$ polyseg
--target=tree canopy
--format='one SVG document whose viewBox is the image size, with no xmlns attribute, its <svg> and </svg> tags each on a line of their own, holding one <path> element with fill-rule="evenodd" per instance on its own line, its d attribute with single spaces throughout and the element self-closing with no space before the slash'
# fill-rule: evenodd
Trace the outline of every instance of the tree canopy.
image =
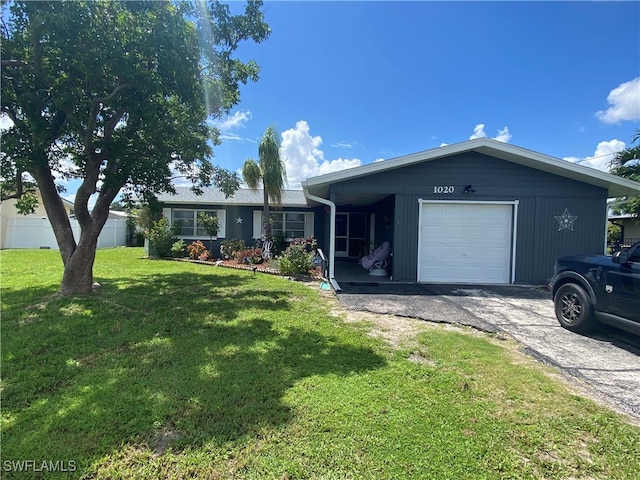
<svg viewBox="0 0 640 480">
<path fill-rule="evenodd" d="M 611 163 L 610 168 L 611 173 L 640 183 L 640 129 L 637 129 L 632 137 L 631 146 L 617 153 Z M 628 213 L 640 218 L 640 196 L 630 198 L 625 202 L 615 206 L 619 213 Z"/>
<path fill-rule="evenodd" d="M 93 261 L 98 236 L 107 218 L 109 206 L 120 193 L 124 199 L 149 198 L 160 192 L 174 192 L 173 179 L 180 176 L 190 179 L 196 192 L 213 184 L 230 196 L 240 185 L 237 175 L 212 164 L 212 145 L 220 144 L 219 133 L 209 120 L 227 114 L 240 100 L 240 85 L 258 79 L 259 68 L 254 61 L 241 61 L 233 55 L 242 41 L 262 42 L 271 33 L 262 13 L 260 0 L 247 2 L 242 13 L 233 14 L 229 6 L 215 1 L 208 2 L 104 1 L 72 1 L 38 2 L 12 1 L 1 25 L 1 56 L 2 60 L 1 113 L 12 120 L 13 126 L 2 135 L 0 170 L 3 197 L 17 197 L 33 191 L 35 181 L 57 240 L 65 268 L 60 294 L 84 293 L 91 290 Z M 70 178 L 82 181 L 75 196 L 74 210 L 82 231 L 77 243 L 59 196 Z M 97 192 L 94 209 L 89 210 L 89 198 Z M 22 202 L 22 209 L 28 211 L 31 204 Z"/>
</svg>

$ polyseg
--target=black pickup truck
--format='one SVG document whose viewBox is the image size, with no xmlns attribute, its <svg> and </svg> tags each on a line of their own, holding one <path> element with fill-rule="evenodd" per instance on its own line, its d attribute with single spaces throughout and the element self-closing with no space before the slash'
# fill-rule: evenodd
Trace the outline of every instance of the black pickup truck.
<svg viewBox="0 0 640 480">
<path fill-rule="evenodd" d="M 548 285 L 553 297 L 557 319 L 564 328 L 576 332 L 586 332 L 594 328 L 598 322 L 611 325 L 640 336 L 640 241 L 630 247 L 617 252 L 611 256 L 603 255 L 582 255 L 562 257 L 555 262 L 554 275 Z"/>
</svg>

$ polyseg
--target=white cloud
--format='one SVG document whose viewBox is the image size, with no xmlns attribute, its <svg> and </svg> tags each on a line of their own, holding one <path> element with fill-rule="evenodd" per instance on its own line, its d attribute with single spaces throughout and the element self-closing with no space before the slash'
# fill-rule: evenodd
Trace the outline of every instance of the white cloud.
<svg viewBox="0 0 640 480">
<path fill-rule="evenodd" d="M 282 132 L 282 138 L 280 154 L 286 168 L 289 189 L 301 189 L 301 181 L 311 177 L 355 167 L 363 163 L 358 159 L 343 159 L 325 160 L 323 151 L 319 149 L 323 139 L 319 136 L 311 136 L 309 132 L 309 124 L 302 120 L 297 122 L 295 127 Z"/>
<path fill-rule="evenodd" d="M 484 130 L 485 126 L 485 124 L 477 124 L 474 129 L 474 133 L 469 137 L 470 140 L 479 138 L 483 138 L 487 136 Z"/>
<path fill-rule="evenodd" d="M 383 158 L 376 158 L 373 163 L 376 163 L 385 161 L 385 159 Z"/>
<path fill-rule="evenodd" d="M 248 121 L 252 120 L 252 115 L 250 111 L 238 111 L 224 120 L 217 120 L 212 123 L 220 132 L 220 140 L 247 142 L 255 143 L 255 140 L 243 136 L 232 131 L 245 128 Z"/>
<path fill-rule="evenodd" d="M 609 172 L 609 165 L 616 153 L 626 148 L 625 142 L 615 139 L 608 141 L 602 141 L 597 146 L 593 156 L 586 157 L 583 159 L 576 157 L 565 157 L 564 160 L 593 168 L 602 171 Z"/>
<path fill-rule="evenodd" d="M 336 148 L 340 148 L 351 149 L 355 147 L 363 148 L 361 144 L 356 141 L 344 141 L 344 140 L 335 143 L 331 145 L 331 147 Z"/>
<path fill-rule="evenodd" d="M 0 131 L 2 131 L 7 130 L 13 126 L 13 121 L 6 115 L 0 115 Z"/>
<path fill-rule="evenodd" d="M 630 81 L 621 84 L 610 92 L 606 100 L 610 106 L 607 110 L 595 112 L 596 117 L 601 121 L 608 124 L 612 124 L 627 120 L 635 120 L 640 119 L 640 76 Z"/>
<path fill-rule="evenodd" d="M 506 125 L 503 129 L 499 129 L 497 136 L 493 138 L 504 143 L 508 143 L 512 136 L 509 131 L 509 129 Z M 487 137 L 485 130 L 485 124 L 477 124 L 474 129 L 473 134 L 469 138 L 470 140 L 474 139 Z"/>
<path fill-rule="evenodd" d="M 255 140 L 233 133 L 221 133 L 220 135 L 220 139 L 222 140 L 233 141 L 256 143 Z"/>
<path fill-rule="evenodd" d="M 493 139 L 500 141 L 507 144 L 512 137 L 507 126 L 505 126 L 502 130 L 498 130 L 498 135 Z"/>
<path fill-rule="evenodd" d="M 227 131 L 242 127 L 243 128 L 248 121 L 252 119 L 252 115 L 250 111 L 237 111 L 232 115 L 228 117 L 223 121 L 214 122 L 217 127 L 222 131 Z"/>
</svg>

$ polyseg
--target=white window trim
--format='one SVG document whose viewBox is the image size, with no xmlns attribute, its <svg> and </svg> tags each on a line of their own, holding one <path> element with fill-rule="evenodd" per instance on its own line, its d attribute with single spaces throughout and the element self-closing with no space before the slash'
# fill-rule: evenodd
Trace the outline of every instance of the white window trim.
<svg viewBox="0 0 640 480">
<path fill-rule="evenodd" d="M 304 215 L 304 238 L 309 238 L 314 236 L 314 212 L 304 211 L 274 211 L 269 214 L 300 214 Z M 253 210 L 253 233 L 252 238 L 256 239 L 260 239 L 263 237 L 263 233 L 262 210 Z M 284 239 L 289 242 L 292 238 L 288 238 Z"/>
<path fill-rule="evenodd" d="M 215 212 L 219 220 L 219 227 L 217 236 L 212 237 L 213 240 L 222 239 L 226 237 L 226 212 L 224 209 L 206 208 L 186 208 L 177 207 L 173 208 L 163 208 L 163 214 L 170 222 L 173 226 L 173 214 L 175 210 L 186 211 L 190 211 L 194 212 L 194 222 L 197 222 L 197 217 L 200 211 L 204 211 L 211 212 L 211 211 Z M 211 238 L 207 235 L 197 235 L 197 228 L 195 226 L 196 232 L 192 235 L 177 235 L 176 238 L 181 239 L 208 240 Z"/>
</svg>

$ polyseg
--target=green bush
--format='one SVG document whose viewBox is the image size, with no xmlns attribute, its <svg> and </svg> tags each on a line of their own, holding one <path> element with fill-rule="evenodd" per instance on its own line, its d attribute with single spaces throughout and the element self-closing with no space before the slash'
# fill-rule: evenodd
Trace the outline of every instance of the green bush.
<svg viewBox="0 0 640 480">
<path fill-rule="evenodd" d="M 317 249 L 317 240 L 312 236 L 307 238 L 295 238 L 290 240 L 290 245 L 299 245 L 303 247 L 309 253 Z"/>
<path fill-rule="evenodd" d="M 183 257 L 185 252 L 186 244 L 182 239 L 179 240 L 175 242 L 174 242 L 171 248 L 171 252 L 172 256 L 178 258 Z"/>
<path fill-rule="evenodd" d="M 151 228 L 147 235 L 150 246 L 150 255 L 162 258 L 170 256 L 172 246 L 176 240 L 173 230 L 167 218 L 163 216 L 161 219 L 153 223 Z"/>
<path fill-rule="evenodd" d="M 246 247 L 244 241 L 239 239 L 229 239 L 221 242 L 221 255 L 223 259 L 232 259 L 236 258 L 239 254 L 239 252 L 246 250 Z"/>
<path fill-rule="evenodd" d="M 278 256 L 286 250 L 287 244 L 284 234 L 281 232 L 276 232 L 273 238 L 272 256 Z"/>
<path fill-rule="evenodd" d="M 262 251 L 260 248 L 255 247 L 236 252 L 236 259 L 239 264 L 258 264 L 263 262 Z"/>
<path fill-rule="evenodd" d="M 281 273 L 288 274 L 307 274 L 313 266 L 313 260 L 314 256 L 312 253 L 308 253 L 305 245 L 295 244 L 287 248 L 279 262 L 279 269 Z"/>
</svg>

